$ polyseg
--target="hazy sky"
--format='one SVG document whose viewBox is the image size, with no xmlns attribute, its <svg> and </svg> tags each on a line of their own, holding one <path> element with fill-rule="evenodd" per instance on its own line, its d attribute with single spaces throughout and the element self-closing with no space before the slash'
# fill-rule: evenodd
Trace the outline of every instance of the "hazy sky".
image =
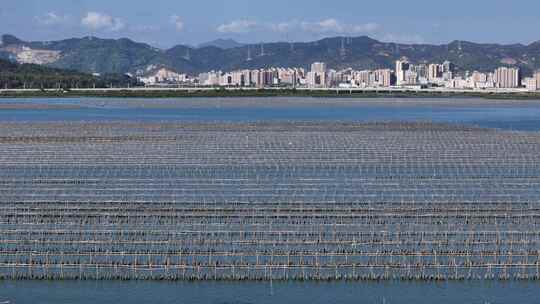
<svg viewBox="0 0 540 304">
<path fill-rule="evenodd" d="M 242 42 L 312 40 L 328 36 L 355 36 L 366 35 L 386 41 L 440 43 L 456 40 L 468 40 L 477 42 L 528 43 L 540 40 L 540 0 L 387 0 L 381 1 L 371 0 L 188 0 L 0 0 L 0 33 L 10 33 L 26 40 L 52 40 L 91 35 L 102 37 L 126 37 L 165 48 L 180 43 L 193 45 L 218 38 L 232 38 Z"/>
</svg>

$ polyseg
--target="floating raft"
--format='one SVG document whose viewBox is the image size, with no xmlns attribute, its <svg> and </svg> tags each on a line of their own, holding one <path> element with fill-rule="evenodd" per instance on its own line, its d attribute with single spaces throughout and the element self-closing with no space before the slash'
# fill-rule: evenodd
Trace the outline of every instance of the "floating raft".
<svg viewBox="0 0 540 304">
<path fill-rule="evenodd" d="M 535 280 L 540 278 L 540 133 L 510 132 L 444 124 L 382 122 L 376 123 L 291 122 L 259 123 L 230 123 L 59 122 L 55 123 L 0 123 L 0 279 L 88 280 Z"/>
</svg>

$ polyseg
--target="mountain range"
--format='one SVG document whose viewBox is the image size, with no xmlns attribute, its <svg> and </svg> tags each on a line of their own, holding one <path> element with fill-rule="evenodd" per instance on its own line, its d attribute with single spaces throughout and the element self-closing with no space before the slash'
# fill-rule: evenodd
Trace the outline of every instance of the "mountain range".
<svg viewBox="0 0 540 304">
<path fill-rule="evenodd" d="M 197 48 L 212 47 L 217 47 L 223 49 L 228 49 L 245 46 L 244 45 L 244 44 L 238 42 L 232 39 L 218 39 L 204 43 L 198 45 Z"/>
<path fill-rule="evenodd" d="M 104 39 L 93 37 L 75 38 L 57 41 L 39 42 L 28 42 L 11 35 L 3 35 L 0 47 L 0 58 L 7 58 L 20 63 L 35 63 L 55 68 L 70 69 L 88 73 L 130 73 L 144 74 L 163 67 L 178 72 L 193 74 L 213 70 L 221 70 L 226 71 L 247 68 L 253 69 L 271 66 L 308 68 L 311 63 L 318 61 L 326 62 L 330 68 L 340 69 L 349 67 L 357 69 L 393 68 L 395 60 L 406 57 L 413 63 L 441 62 L 448 60 L 454 63 L 459 70 L 463 71 L 467 70 L 490 71 L 500 66 L 513 66 L 520 67 L 526 75 L 540 68 L 540 41 L 528 45 L 518 44 L 487 44 L 459 41 L 441 45 L 382 42 L 365 36 L 355 37 L 333 37 L 311 42 L 299 42 L 295 43 L 283 42 L 244 45 L 225 40 L 203 45 L 197 48 L 180 45 L 165 50 L 124 38 L 120 39 Z"/>
</svg>

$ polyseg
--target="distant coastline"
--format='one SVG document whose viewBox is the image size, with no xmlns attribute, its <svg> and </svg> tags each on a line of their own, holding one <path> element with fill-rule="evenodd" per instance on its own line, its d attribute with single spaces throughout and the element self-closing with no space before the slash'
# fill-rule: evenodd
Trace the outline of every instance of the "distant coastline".
<svg viewBox="0 0 540 304">
<path fill-rule="evenodd" d="M 428 98 L 433 97 L 442 98 L 473 97 L 489 99 L 527 99 L 531 100 L 540 99 L 540 92 L 534 92 L 511 90 L 485 91 L 471 90 L 458 90 L 398 89 L 345 89 L 341 88 L 327 89 L 297 89 L 287 88 L 277 89 L 273 88 L 263 89 L 229 88 L 116 88 L 112 89 L 81 89 L 59 90 L 36 90 L 26 89 L 0 90 L 0 98 L 20 98 L 39 97 L 48 98 L 92 97 L 131 98 L 178 98 L 201 97 L 317 97 L 370 98 Z"/>
</svg>

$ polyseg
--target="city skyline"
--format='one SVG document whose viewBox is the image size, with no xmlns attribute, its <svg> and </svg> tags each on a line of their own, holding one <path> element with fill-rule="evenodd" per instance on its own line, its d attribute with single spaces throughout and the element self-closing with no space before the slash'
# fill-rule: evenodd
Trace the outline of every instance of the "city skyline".
<svg viewBox="0 0 540 304">
<path fill-rule="evenodd" d="M 536 71 L 531 75 L 525 77 L 519 68 L 501 66 L 490 72 L 470 71 L 458 71 L 455 65 L 447 60 L 441 63 L 432 63 L 413 64 L 405 57 L 395 62 L 395 69 L 381 68 L 373 70 L 357 70 L 350 68 L 338 70 L 328 68 L 325 62 L 313 62 L 309 70 L 299 67 L 269 67 L 258 69 L 240 69 L 229 71 L 214 70 L 201 73 L 197 76 L 174 72 L 163 67 L 157 69 L 150 73 L 136 75 L 138 80 L 146 86 L 159 86 L 216 87 L 256 88 L 260 89 L 275 88 L 293 88 L 326 89 L 330 88 L 361 89 L 397 88 L 419 90 L 425 89 L 472 90 L 526 90 L 532 92 L 540 90 L 540 70 Z"/>
<path fill-rule="evenodd" d="M 405 7 L 397 1 L 388 1 L 384 3 L 360 3 L 348 0 L 329 3 L 323 2 L 315 3 L 302 0 L 293 2 L 281 0 L 256 4 L 246 0 L 226 1 L 198 1 L 194 3 L 180 3 L 170 0 L 159 0 L 149 9 L 147 2 L 133 1 L 129 5 L 106 2 L 102 0 L 86 1 L 51 0 L 47 2 L 32 0 L 22 2 L 7 0 L 0 9 L 0 32 L 12 34 L 31 40 L 55 40 L 92 35 L 108 38 L 124 37 L 148 43 L 158 47 L 169 47 L 176 44 L 196 45 L 219 38 L 230 38 L 243 43 L 282 41 L 311 41 L 330 36 L 368 36 L 383 41 L 438 44 L 458 40 L 507 44 L 512 43 L 530 43 L 540 39 L 533 29 L 540 27 L 540 22 L 534 13 L 540 9 L 540 2 L 529 0 L 521 1 L 510 6 L 499 0 L 491 1 L 489 5 L 458 0 L 445 7 L 423 0 L 414 1 Z"/>
</svg>

